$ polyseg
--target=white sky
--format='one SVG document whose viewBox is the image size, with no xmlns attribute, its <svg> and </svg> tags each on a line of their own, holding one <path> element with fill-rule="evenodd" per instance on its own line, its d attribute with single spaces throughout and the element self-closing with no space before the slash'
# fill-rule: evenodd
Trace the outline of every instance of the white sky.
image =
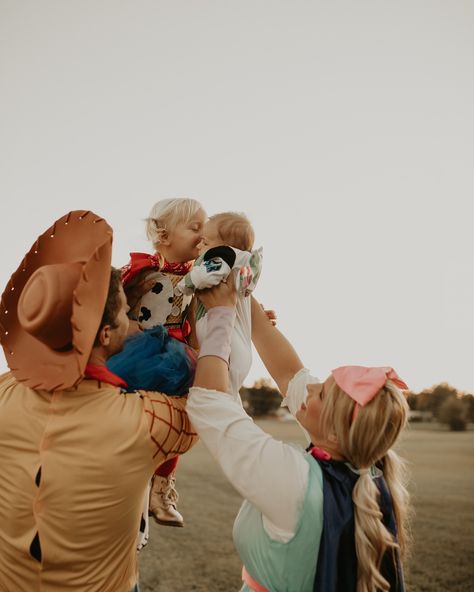
<svg viewBox="0 0 474 592">
<path fill-rule="evenodd" d="M 256 296 L 267 306 L 277 309 L 280 328 L 289 336 L 303 360 L 320 378 L 340 364 L 393 365 L 415 391 L 443 380 L 474 393 L 473 353 L 474 317 L 474 225 L 472 211 L 474 188 L 474 3 L 470 0 L 327 1 L 275 0 L 194 1 L 0 0 L 0 183 L 2 235 L 0 283 L 3 287 L 36 237 L 58 217 L 72 209 L 91 209 L 105 217 L 115 229 L 114 264 L 123 265 L 130 250 L 148 250 L 141 221 L 157 199 L 186 195 L 201 200 L 209 213 L 232 209 L 246 212 L 256 226 L 257 244 L 264 246 L 264 270 Z M 261 364 L 255 363 L 247 383 L 265 374 Z"/>
</svg>

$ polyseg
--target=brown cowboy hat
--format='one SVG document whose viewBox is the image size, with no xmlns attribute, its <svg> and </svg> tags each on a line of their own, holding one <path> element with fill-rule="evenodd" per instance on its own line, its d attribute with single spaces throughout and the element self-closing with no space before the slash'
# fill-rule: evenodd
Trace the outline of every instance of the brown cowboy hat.
<svg viewBox="0 0 474 592">
<path fill-rule="evenodd" d="M 80 381 L 93 346 L 103 313 L 109 287 L 111 267 L 112 229 L 103 218 L 89 211 L 72 211 L 59 219 L 39 237 L 7 284 L 0 302 L 0 340 L 4 350 L 8 366 L 17 380 L 32 388 L 50 391 L 61 390 L 72 387 Z"/>
</svg>

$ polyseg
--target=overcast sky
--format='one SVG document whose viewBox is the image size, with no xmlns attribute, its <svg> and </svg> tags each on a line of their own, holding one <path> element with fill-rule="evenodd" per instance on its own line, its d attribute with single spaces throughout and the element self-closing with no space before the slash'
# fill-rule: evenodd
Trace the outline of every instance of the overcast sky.
<svg viewBox="0 0 474 592">
<path fill-rule="evenodd" d="M 264 269 L 256 295 L 266 306 L 277 309 L 280 328 L 289 336 L 306 365 L 323 379 L 333 367 L 344 364 L 393 365 L 415 391 L 442 381 L 474 393 L 474 215 L 474 3 L 470 0 L 325 1 L 277 0 L 190 1 L 0 0 L 0 183 L 2 235 L 0 283 L 3 287 L 36 237 L 58 217 L 72 209 L 91 209 L 105 217 L 114 228 L 114 264 L 122 265 L 132 250 L 148 250 L 142 221 L 156 200 L 186 195 L 201 200 L 209 214 L 231 209 L 245 212 L 254 223 L 258 244 L 264 247 Z M 255 363 L 247 383 L 266 374 L 261 364 Z"/>
</svg>

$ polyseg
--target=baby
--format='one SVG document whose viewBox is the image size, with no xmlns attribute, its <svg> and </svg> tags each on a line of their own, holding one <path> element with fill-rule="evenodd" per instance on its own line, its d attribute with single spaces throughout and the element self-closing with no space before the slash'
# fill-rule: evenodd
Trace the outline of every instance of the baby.
<svg viewBox="0 0 474 592">
<path fill-rule="evenodd" d="M 251 338 L 251 302 L 249 297 L 256 285 L 261 272 L 262 258 L 262 248 L 252 251 L 254 240 L 254 231 L 247 217 L 239 213 L 227 212 L 211 216 L 202 229 L 202 240 L 198 246 L 200 254 L 192 269 L 177 286 L 186 296 L 197 290 L 212 287 L 227 277 L 232 270 L 235 275 L 235 282 L 238 293 L 235 324 L 231 342 L 231 351 L 229 365 L 230 389 L 237 395 L 250 369 L 252 361 Z M 197 339 L 200 344 L 206 334 L 207 315 L 204 306 L 198 300 L 195 318 Z"/>
</svg>

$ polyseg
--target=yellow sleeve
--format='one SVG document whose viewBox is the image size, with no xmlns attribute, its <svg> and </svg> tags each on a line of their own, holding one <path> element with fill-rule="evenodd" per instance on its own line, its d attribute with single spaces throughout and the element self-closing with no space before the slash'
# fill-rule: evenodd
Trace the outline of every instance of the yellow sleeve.
<svg viewBox="0 0 474 592">
<path fill-rule="evenodd" d="M 197 441 L 198 437 L 186 413 L 187 396 L 175 397 L 168 396 L 158 392 L 138 391 L 143 400 L 145 414 L 147 419 L 149 432 L 153 447 L 153 461 L 157 467 L 170 458 L 187 452 Z"/>
</svg>

